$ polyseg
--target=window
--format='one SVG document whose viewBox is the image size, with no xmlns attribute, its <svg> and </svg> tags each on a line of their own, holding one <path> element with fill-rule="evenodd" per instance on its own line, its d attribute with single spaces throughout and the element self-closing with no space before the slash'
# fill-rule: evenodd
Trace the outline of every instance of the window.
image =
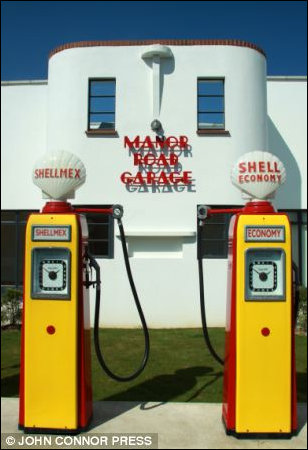
<svg viewBox="0 0 308 450">
<path fill-rule="evenodd" d="M 227 258 L 228 254 L 228 235 L 229 225 L 232 214 L 218 214 L 210 217 L 206 219 L 205 224 L 202 228 L 201 235 L 201 257 L 203 258 L 214 259 Z M 229 205 L 227 206 L 220 206 L 216 208 L 232 208 L 234 207 Z M 211 207 L 211 208 L 215 209 L 215 207 Z"/>
<path fill-rule="evenodd" d="M 225 129 L 224 95 L 224 79 L 199 79 L 198 81 L 198 86 L 197 90 L 198 96 L 198 131 L 221 130 Z"/>
<path fill-rule="evenodd" d="M 94 257 L 103 258 L 113 258 L 114 238 L 114 219 L 110 215 L 106 215 L 97 213 L 82 213 L 86 216 L 88 225 L 89 233 L 89 251 Z M 74 205 L 77 207 L 92 208 L 110 208 L 112 205 Z"/>
<path fill-rule="evenodd" d="M 25 232 L 27 218 L 29 214 L 36 211 L 19 211 L 5 210 L 1 212 L 1 242 L 2 240 L 1 249 L 1 286 L 13 286 L 17 288 L 23 285 L 23 266 L 24 254 Z"/>
<path fill-rule="evenodd" d="M 110 132 L 115 131 L 115 90 L 116 84 L 115 79 L 89 79 L 88 116 L 88 131 L 94 130 L 99 131 L 108 131 Z"/>
</svg>

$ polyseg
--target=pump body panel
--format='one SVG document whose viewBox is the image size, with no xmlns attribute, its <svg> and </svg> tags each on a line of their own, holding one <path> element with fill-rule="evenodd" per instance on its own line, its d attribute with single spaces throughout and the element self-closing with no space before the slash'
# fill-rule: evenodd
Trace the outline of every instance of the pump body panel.
<svg viewBox="0 0 308 450">
<path fill-rule="evenodd" d="M 290 226 L 287 215 L 281 214 L 244 214 L 240 213 L 231 220 L 229 238 L 229 265 L 225 365 L 223 418 L 227 431 L 231 434 L 291 434 L 296 427 L 296 397 L 295 380 L 292 282 L 291 237 Z"/>
<path fill-rule="evenodd" d="M 90 343 L 89 304 L 87 292 L 83 285 L 84 274 L 82 257 L 87 240 L 87 230 L 84 218 L 76 214 L 32 214 L 28 220 L 26 232 L 22 340 L 20 387 L 20 410 L 19 425 L 26 430 L 76 430 L 86 425 L 92 413 L 91 374 L 90 367 Z"/>
</svg>

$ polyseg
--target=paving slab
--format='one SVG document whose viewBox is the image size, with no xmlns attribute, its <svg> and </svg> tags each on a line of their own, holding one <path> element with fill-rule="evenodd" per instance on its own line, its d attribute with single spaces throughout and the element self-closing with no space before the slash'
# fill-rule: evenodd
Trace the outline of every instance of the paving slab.
<svg viewBox="0 0 308 450">
<path fill-rule="evenodd" d="M 94 402 L 94 416 L 88 434 L 78 435 L 86 437 L 90 435 L 94 444 L 89 446 L 83 445 L 82 448 L 151 448 L 146 445 L 137 445 L 136 441 L 119 441 L 113 443 L 109 440 L 107 445 L 98 445 L 95 436 L 111 436 L 110 433 L 114 433 L 116 437 L 122 434 L 133 436 L 153 436 L 153 443 L 158 436 L 158 444 L 156 448 L 163 449 L 281 449 L 307 449 L 307 404 L 298 404 L 299 428 L 298 434 L 290 439 L 239 439 L 226 435 L 221 420 L 221 404 L 213 403 L 151 403 L 129 402 Z M 2 448 L 29 448 L 33 449 L 56 448 L 80 448 L 80 446 L 66 445 L 49 446 L 41 441 L 34 442 L 34 438 L 40 435 L 26 435 L 17 430 L 18 416 L 18 398 L 2 398 L 1 407 Z M 5 440 L 11 432 L 15 440 L 15 444 L 7 445 Z M 31 437 L 27 445 L 22 445 L 22 438 L 27 436 Z"/>
</svg>

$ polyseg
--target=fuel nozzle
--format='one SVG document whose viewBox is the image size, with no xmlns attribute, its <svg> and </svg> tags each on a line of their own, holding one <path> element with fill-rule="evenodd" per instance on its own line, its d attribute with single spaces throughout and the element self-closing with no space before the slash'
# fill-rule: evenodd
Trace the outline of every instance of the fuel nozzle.
<svg viewBox="0 0 308 450">
<path fill-rule="evenodd" d="M 83 280 L 83 284 L 86 288 L 87 289 L 94 284 L 92 280 L 92 269 L 89 263 L 89 260 L 87 255 L 85 255 L 83 265 L 83 267 L 85 275 L 85 279 Z"/>
<path fill-rule="evenodd" d="M 84 286 L 88 289 L 91 286 L 99 285 L 100 283 L 100 277 L 96 276 L 96 280 L 93 280 L 92 273 L 92 268 L 94 268 L 97 276 L 97 271 L 99 271 L 99 267 L 97 262 L 93 256 L 89 253 L 88 248 L 89 247 L 86 247 L 84 255 L 84 260 L 83 267 L 85 271 L 85 279 L 83 282 Z"/>
</svg>

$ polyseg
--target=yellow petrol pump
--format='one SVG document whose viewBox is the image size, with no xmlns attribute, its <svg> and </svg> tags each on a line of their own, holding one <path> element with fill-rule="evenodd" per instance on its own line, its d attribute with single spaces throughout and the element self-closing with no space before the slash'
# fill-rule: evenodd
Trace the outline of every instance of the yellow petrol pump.
<svg viewBox="0 0 308 450">
<path fill-rule="evenodd" d="M 31 214 L 28 219 L 26 231 L 21 355 L 19 428 L 27 432 L 75 433 L 86 428 L 91 421 L 92 409 L 89 286 L 96 285 L 95 323 L 94 330 L 95 348 L 100 364 L 108 375 L 119 381 L 127 381 L 136 377 L 144 368 L 147 362 L 149 351 L 149 338 L 146 324 L 131 273 L 121 218 L 123 213 L 122 207 L 117 205 L 109 209 L 75 209 L 65 200 L 74 197 L 74 192 L 85 180 L 86 175 L 84 166 L 80 160 L 68 152 L 59 152 L 46 156 L 37 163 L 33 173 L 33 180 L 42 190 L 49 200 L 40 213 Z M 88 228 L 84 212 L 94 212 L 111 215 L 118 221 L 126 268 L 135 301 L 142 323 L 145 341 L 145 352 L 141 366 L 135 373 L 126 377 L 117 376 L 107 367 L 101 351 L 98 337 L 100 302 L 100 275 L 99 266 L 88 250 Z M 89 272 L 92 267 L 96 270 L 96 281 L 89 280 Z"/>
<path fill-rule="evenodd" d="M 238 160 L 232 171 L 232 182 L 241 189 L 249 200 L 243 209 L 211 209 L 203 205 L 199 207 L 198 216 L 201 228 L 208 216 L 224 213 L 234 213 L 230 223 L 228 249 L 228 282 L 225 357 L 223 362 L 211 346 L 210 349 L 214 357 L 224 365 L 223 420 L 227 433 L 240 437 L 264 436 L 271 437 L 291 437 L 296 431 L 297 426 L 296 405 L 296 383 L 294 337 L 294 320 L 295 300 L 293 290 L 290 222 L 286 214 L 277 212 L 269 201 L 280 184 L 284 182 L 285 170 L 279 159 L 266 152 L 253 152 L 245 155 Z"/>
</svg>

